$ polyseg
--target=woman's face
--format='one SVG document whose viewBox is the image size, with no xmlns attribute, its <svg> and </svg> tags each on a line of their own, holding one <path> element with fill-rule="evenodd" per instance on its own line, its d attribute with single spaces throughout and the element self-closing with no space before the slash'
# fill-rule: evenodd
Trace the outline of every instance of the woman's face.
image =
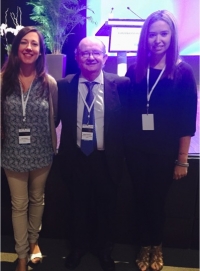
<svg viewBox="0 0 200 271">
<path fill-rule="evenodd" d="M 168 49 L 170 45 L 171 39 L 171 34 L 172 36 L 171 30 L 169 26 L 165 21 L 161 20 L 160 20 L 151 24 L 148 35 L 148 45 L 150 52 L 154 55 L 161 55 L 165 54 Z"/>
<path fill-rule="evenodd" d="M 38 58 L 40 54 L 40 48 L 39 37 L 37 33 L 35 32 L 30 32 L 27 34 L 21 39 L 18 50 L 18 56 L 21 63 L 21 64 L 25 64 L 30 65 L 35 64 L 35 63 Z"/>
</svg>

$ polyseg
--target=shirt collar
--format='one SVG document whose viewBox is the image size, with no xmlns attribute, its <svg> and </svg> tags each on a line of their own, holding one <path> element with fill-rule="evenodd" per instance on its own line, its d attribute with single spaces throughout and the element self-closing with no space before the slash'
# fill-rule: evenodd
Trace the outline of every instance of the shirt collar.
<svg viewBox="0 0 200 271">
<path fill-rule="evenodd" d="M 100 84 L 102 84 L 104 83 L 103 77 L 103 73 L 101 70 L 100 74 L 92 81 Z M 80 74 L 79 79 L 79 83 L 87 82 L 89 81 L 85 78 L 84 78 L 82 74 Z"/>
</svg>

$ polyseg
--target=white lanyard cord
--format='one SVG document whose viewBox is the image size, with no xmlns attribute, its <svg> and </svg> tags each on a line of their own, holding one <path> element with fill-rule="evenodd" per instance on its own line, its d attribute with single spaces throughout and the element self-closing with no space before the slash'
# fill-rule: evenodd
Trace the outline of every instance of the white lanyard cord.
<svg viewBox="0 0 200 271">
<path fill-rule="evenodd" d="M 95 102 L 98 94 L 98 92 L 101 86 L 102 85 L 98 83 L 100 87 L 99 87 L 97 92 L 89 108 L 88 104 L 86 103 L 86 99 L 84 99 L 82 92 L 81 90 L 80 92 L 81 96 L 85 106 L 87 107 L 88 113 L 90 113 Z"/>
<path fill-rule="evenodd" d="M 34 79 L 33 80 L 27 92 L 27 96 L 25 100 L 24 99 L 23 94 L 23 90 L 22 85 L 20 80 L 19 80 L 21 92 L 21 96 L 22 108 L 23 118 L 23 122 L 27 121 L 26 120 L 26 108 L 29 97 L 29 96 L 32 86 Z"/>
<path fill-rule="evenodd" d="M 151 95 L 152 95 L 153 91 L 158 83 L 161 77 L 165 70 L 166 66 L 164 66 L 164 67 L 160 73 L 156 81 L 152 87 L 150 91 L 149 90 L 149 81 L 150 69 L 148 66 L 147 73 L 147 115 L 148 113 L 149 103 Z"/>
</svg>

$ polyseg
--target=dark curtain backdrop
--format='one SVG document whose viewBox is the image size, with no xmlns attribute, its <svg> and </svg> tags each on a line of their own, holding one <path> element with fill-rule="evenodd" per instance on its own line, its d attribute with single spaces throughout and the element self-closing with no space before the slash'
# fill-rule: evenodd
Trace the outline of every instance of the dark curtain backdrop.
<svg viewBox="0 0 200 271">
<path fill-rule="evenodd" d="M 22 12 L 22 25 L 24 26 L 35 25 L 37 24 L 31 20 L 30 19 L 30 15 L 32 11 L 32 7 L 26 4 L 27 0 L 2 0 L 1 3 L 1 23 L 5 23 L 5 11 L 9 8 L 7 23 L 8 23 L 8 27 L 14 27 L 12 20 L 10 17 L 10 12 L 14 12 L 16 15 L 18 5 L 21 8 Z M 74 50 L 75 48 L 78 44 L 81 39 L 86 36 L 86 25 L 80 26 L 82 25 L 78 25 L 74 30 L 75 35 L 71 35 L 69 38 L 68 42 L 64 45 L 62 54 L 63 53 L 67 55 L 67 74 L 77 72 L 78 68 L 76 62 L 74 58 Z M 1 68 L 6 58 L 6 51 L 4 48 L 4 42 L 2 38 L 1 41 Z M 8 34 L 8 41 L 11 43 L 13 39 L 13 34 L 9 33 Z M 81 0 L 80 3 L 82 5 L 86 5 L 86 0 Z M 83 15 L 87 14 L 85 13 L 87 12 L 83 11 Z"/>
</svg>

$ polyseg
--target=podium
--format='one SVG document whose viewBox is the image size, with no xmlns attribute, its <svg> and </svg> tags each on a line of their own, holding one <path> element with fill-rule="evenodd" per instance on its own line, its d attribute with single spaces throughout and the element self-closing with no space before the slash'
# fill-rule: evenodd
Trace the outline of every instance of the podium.
<svg viewBox="0 0 200 271">
<path fill-rule="evenodd" d="M 127 53 L 136 53 L 139 40 L 139 38 L 142 26 L 145 20 L 141 19 L 108 19 L 101 28 L 97 31 L 96 36 L 109 36 L 109 46 L 108 51 L 111 52 L 117 53 L 117 74 L 123 77 L 127 70 Z"/>
</svg>

